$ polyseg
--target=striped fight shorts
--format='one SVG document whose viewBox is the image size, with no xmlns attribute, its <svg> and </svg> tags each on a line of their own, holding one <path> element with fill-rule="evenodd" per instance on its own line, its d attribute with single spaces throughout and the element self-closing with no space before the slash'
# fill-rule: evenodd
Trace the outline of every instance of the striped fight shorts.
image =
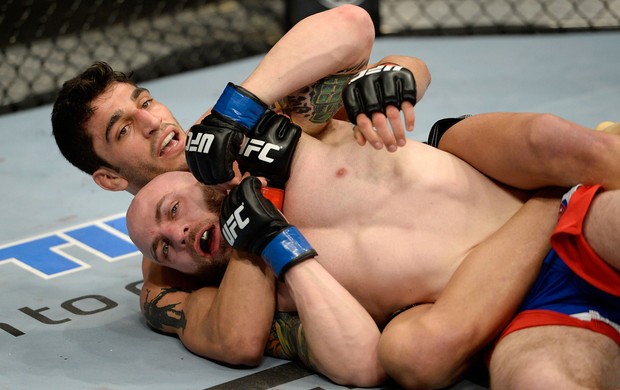
<svg viewBox="0 0 620 390">
<path fill-rule="evenodd" d="M 560 212 L 560 218 L 551 239 L 552 249 L 545 258 L 539 275 L 515 317 L 502 333 L 500 339 L 517 330 L 544 325 L 560 325 L 584 328 L 608 336 L 620 345 L 620 274 L 595 253 L 583 236 L 583 222 L 592 201 L 597 192 L 603 189 L 599 186 L 576 186 L 564 196 Z"/>
</svg>

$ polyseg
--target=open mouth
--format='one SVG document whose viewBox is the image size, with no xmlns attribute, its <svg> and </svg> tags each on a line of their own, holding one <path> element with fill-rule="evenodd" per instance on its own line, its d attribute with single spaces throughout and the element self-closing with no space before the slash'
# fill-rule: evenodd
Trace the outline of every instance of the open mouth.
<svg viewBox="0 0 620 390">
<path fill-rule="evenodd" d="M 201 236 L 199 242 L 199 246 L 202 252 L 206 255 L 211 255 L 212 253 L 212 249 L 214 234 L 215 226 L 214 226 L 209 229 L 205 230 Z"/>
<path fill-rule="evenodd" d="M 172 130 L 166 136 L 163 140 L 161 144 L 160 151 L 159 155 L 162 156 L 166 154 L 167 152 L 176 147 L 179 143 L 180 142 L 176 131 Z"/>
</svg>

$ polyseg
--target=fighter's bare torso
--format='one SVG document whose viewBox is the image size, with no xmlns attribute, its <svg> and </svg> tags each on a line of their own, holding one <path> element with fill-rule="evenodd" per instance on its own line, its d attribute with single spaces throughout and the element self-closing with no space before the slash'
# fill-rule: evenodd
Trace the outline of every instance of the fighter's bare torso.
<svg viewBox="0 0 620 390">
<path fill-rule="evenodd" d="M 349 122 L 332 121 L 325 133 L 329 135 L 320 140 L 305 136 L 300 140 L 286 189 L 284 212 L 288 219 L 300 229 L 319 254 L 318 260 L 335 278 L 357 298 L 379 324 L 384 323 L 394 311 L 408 305 L 435 300 L 468 252 L 501 226 L 523 203 L 523 194 L 509 191 L 489 179 L 458 158 L 421 143 L 412 141 L 395 153 L 375 150 L 369 146 L 361 147 L 353 140 Z"/>
</svg>

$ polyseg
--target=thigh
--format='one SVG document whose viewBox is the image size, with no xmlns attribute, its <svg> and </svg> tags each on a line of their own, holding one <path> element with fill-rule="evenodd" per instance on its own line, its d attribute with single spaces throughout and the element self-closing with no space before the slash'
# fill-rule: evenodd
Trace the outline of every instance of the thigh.
<svg viewBox="0 0 620 390">
<path fill-rule="evenodd" d="M 507 158 L 516 160 L 517 156 L 513 153 L 529 149 L 528 140 L 534 124 L 539 115 L 530 113 L 486 113 L 469 116 L 451 126 L 441 138 L 438 147 L 443 150 L 458 156 L 472 165 L 484 165 L 491 161 L 502 161 Z M 506 156 L 506 152 L 511 152 Z"/>
<path fill-rule="evenodd" d="M 611 148 L 600 146 L 609 142 L 603 138 L 610 137 L 551 114 L 517 113 L 489 113 L 471 116 L 459 122 L 446 131 L 439 144 L 439 148 L 457 156 L 487 175 L 503 183 L 522 189 L 534 189 L 547 186 L 571 186 L 589 180 L 598 182 L 598 178 L 591 175 L 594 169 L 602 165 L 603 156 L 607 160 L 611 154 L 617 159 L 617 152 L 620 148 L 620 137 L 617 141 L 615 152 L 600 152 Z M 603 166 L 598 173 L 612 171 L 617 174 L 618 162 L 612 162 L 613 169 Z"/>
<path fill-rule="evenodd" d="M 618 272 L 620 272 L 620 252 L 618 248 L 617 232 L 620 231 L 620 218 L 618 218 L 620 211 L 620 190 L 612 190 L 599 193 L 594 199 L 587 214 L 584 224 L 584 234 L 587 241 L 596 253 Z"/>
<path fill-rule="evenodd" d="M 606 336 L 586 329 L 564 326 L 540 326 L 520 330 L 508 335 L 501 340 L 493 352 L 490 363 L 491 384 L 493 388 L 504 389 L 548 389 L 552 388 L 573 389 L 585 388 L 612 389 L 620 389 L 620 346 Z"/>
</svg>

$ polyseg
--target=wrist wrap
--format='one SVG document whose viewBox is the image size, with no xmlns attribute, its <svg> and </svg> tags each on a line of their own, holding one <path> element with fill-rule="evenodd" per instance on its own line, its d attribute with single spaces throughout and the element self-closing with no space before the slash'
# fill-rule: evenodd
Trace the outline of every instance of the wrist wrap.
<svg viewBox="0 0 620 390">
<path fill-rule="evenodd" d="M 272 239 L 262 251 L 261 256 L 271 267 L 278 279 L 283 280 L 285 272 L 292 266 L 306 259 L 316 256 L 317 254 L 304 237 L 295 226 L 289 226 Z"/>
<path fill-rule="evenodd" d="M 250 132 L 259 121 L 261 117 L 267 109 L 267 106 L 253 94 L 242 87 L 233 84 L 229 82 L 213 108 L 213 110 L 233 121 L 243 126 Z"/>
</svg>

